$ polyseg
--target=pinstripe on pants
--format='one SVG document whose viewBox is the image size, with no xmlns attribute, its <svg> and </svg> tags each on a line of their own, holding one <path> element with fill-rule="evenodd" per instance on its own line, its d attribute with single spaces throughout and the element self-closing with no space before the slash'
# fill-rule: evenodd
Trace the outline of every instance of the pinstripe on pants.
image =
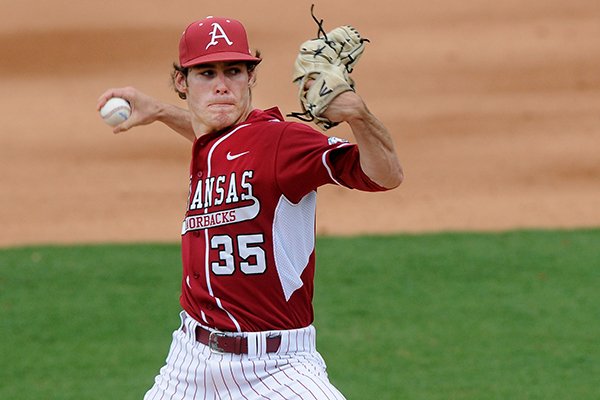
<svg viewBox="0 0 600 400">
<path fill-rule="evenodd" d="M 194 334 L 197 322 L 182 311 L 182 327 L 173 333 L 173 339 L 166 363 L 155 380 L 154 386 L 146 393 L 144 400 L 183 400 L 249 399 L 287 400 L 296 399 L 321 400 L 344 400 L 343 395 L 329 382 L 324 361 L 316 350 L 315 341 L 316 332 L 313 326 L 297 330 L 277 331 L 282 337 L 280 348 L 276 353 L 265 353 L 261 351 L 261 341 L 268 333 L 249 335 L 249 355 L 238 355 L 227 353 L 215 353 L 208 347 L 196 341 Z"/>
</svg>

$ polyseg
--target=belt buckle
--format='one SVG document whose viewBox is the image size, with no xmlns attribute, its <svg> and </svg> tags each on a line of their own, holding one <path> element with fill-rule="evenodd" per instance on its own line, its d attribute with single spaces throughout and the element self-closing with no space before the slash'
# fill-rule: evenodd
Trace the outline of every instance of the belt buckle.
<svg viewBox="0 0 600 400">
<path fill-rule="evenodd" d="M 219 338 L 223 338 L 227 336 L 224 333 L 220 332 L 213 331 L 209 333 L 208 346 L 212 352 L 221 354 L 225 353 L 224 349 L 220 347 L 218 342 Z"/>
</svg>

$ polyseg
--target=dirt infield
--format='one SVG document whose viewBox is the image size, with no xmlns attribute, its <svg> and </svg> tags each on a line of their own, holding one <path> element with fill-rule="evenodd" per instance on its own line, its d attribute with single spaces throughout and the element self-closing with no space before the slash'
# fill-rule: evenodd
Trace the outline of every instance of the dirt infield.
<svg viewBox="0 0 600 400">
<path fill-rule="evenodd" d="M 317 226 L 320 234 L 415 232 L 442 230 L 499 230 L 515 228 L 600 226 L 600 4 L 597 0 L 577 1 L 547 0 L 488 2 L 483 0 L 430 2 L 410 1 L 352 1 L 348 10 L 343 12 L 332 2 L 317 4 L 316 11 L 329 28 L 350 22 L 372 41 L 354 74 L 359 90 L 375 114 L 392 130 L 408 178 L 399 189 L 383 194 L 365 194 L 334 187 L 320 189 Z M 261 50 L 263 58 L 253 99 L 256 107 L 280 106 L 284 113 L 298 109 L 289 74 L 298 44 L 317 32 L 309 13 L 310 1 L 298 1 L 273 11 L 273 1 L 234 2 L 209 7 L 199 2 L 128 1 L 81 2 L 24 0 L 5 6 L 6 21 L 0 28 L 0 71 L 3 124 L 0 139 L 0 222 L 0 246 L 34 243 L 70 243 L 100 241 L 177 241 L 188 184 L 189 143 L 157 124 L 114 137 L 95 112 L 96 99 L 107 87 L 131 85 L 167 101 L 180 102 L 167 84 L 171 61 L 175 61 L 178 38 L 186 24 L 205 15 L 227 15 L 246 22 L 252 45 Z M 338 126 L 331 134 L 350 138 L 348 128 Z"/>
</svg>

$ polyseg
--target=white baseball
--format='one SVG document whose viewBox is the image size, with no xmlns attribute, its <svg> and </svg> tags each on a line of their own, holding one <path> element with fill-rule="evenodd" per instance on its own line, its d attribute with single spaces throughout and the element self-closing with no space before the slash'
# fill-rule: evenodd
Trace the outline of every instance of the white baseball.
<svg viewBox="0 0 600 400">
<path fill-rule="evenodd" d="M 113 126 L 118 125 L 128 119 L 131 114 L 131 107 L 129 103 L 122 98 L 114 97 L 107 101 L 105 105 L 100 109 L 100 114 L 102 118 L 108 125 Z"/>
</svg>

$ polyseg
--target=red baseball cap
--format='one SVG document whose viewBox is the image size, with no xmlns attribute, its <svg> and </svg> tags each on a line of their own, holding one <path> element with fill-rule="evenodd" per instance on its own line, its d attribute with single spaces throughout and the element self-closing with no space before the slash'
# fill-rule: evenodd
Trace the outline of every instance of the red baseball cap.
<svg viewBox="0 0 600 400">
<path fill-rule="evenodd" d="M 187 67 L 200 64 L 221 61 L 249 61 L 258 64 L 262 59 L 253 56 L 250 51 L 246 32 L 244 27 L 241 22 L 230 18 L 215 17 L 209 16 L 204 19 L 194 22 L 187 27 L 182 36 L 179 45 L 179 59 L 181 67 Z"/>
</svg>

